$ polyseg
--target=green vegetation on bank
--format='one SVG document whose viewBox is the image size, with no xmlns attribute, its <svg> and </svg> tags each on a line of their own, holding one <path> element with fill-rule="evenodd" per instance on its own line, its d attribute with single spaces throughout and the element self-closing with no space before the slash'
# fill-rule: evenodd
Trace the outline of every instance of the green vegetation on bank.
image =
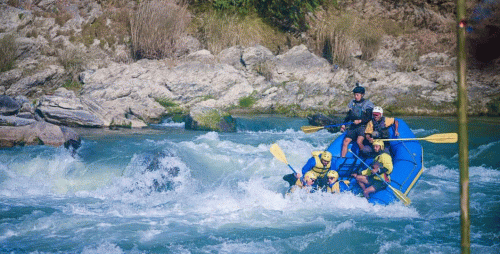
<svg viewBox="0 0 500 254">
<path fill-rule="evenodd" d="M 8 34 L 0 38 L 0 72 L 2 72 L 10 70 L 14 67 L 14 63 L 16 59 L 17 55 L 16 50 L 17 52 L 17 47 L 15 42 L 15 38 L 12 34 Z"/>
</svg>

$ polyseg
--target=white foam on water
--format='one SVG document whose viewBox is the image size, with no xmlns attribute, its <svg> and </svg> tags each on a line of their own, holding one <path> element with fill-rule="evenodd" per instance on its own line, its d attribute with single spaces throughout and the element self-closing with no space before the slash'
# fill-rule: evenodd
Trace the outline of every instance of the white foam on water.
<svg viewBox="0 0 500 254">
<path fill-rule="evenodd" d="M 160 230 L 149 230 L 145 231 L 140 231 L 138 232 L 141 237 L 141 241 L 145 242 L 150 241 L 156 237 L 157 236 L 161 234 L 163 232 Z"/>
<path fill-rule="evenodd" d="M 415 135 L 415 136 L 419 137 L 417 136 L 425 136 L 430 135 L 436 133 L 437 133 L 440 131 L 436 129 L 428 129 L 430 130 L 424 129 L 411 129 L 410 127 L 410 129 Z"/>
<path fill-rule="evenodd" d="M 3 180 L 0 190 L 0 195 L 8 197 L 45 196 L 43 195 L 62 195 L 84 189 L 94 189 L 108 184 L 114 176 L 116 176 L 119 169 L 103 168 L 97 164 L 92 164 L 88 165 L 81 161 L 78 156 L 73 157 L 70 152 L 62 147 L 57 148 L 47 148 L 46 152 L 31 158 L 12 162 L 8 165 L 4 171 L 8 173 L 8 179 Z"/>
<path fill-rule="evenodd" d="M 487 144 L 485 144 L 481 145 L 476 148 L 469 151 L 469 159 L 475 159 L 479 157 L 489 150 L 496 146 L 500 145 L 500 140 L 498 141 L 494 141 Z M 451 159 L 458 159 L 459 156 L 458 153 L 454 155 L 453 156 Z"/>
<path fill-rule="evenodd" d="M 82 252 L 82 254 L 121 254 L 125 253 L 120 247 L 112 243 L 105 241 L 104 242 L 96 246 L 89 247 L 85 247 Z"/>
<path fill-rule="evenodd" d="M 252 136 L 264 134 L 279 134 L 294 135 L 298 135 L 305 134 L 301 131 L 299 131 L 292 129 L 287 129 L 283 131 L 274 129 L 274 130 L 253 131 L 249 130 L 238 130 L 237 133 L 246 134 L 252 135 Z"/>
<path fill-rule="evenodd" d="M 481 166 L 469 167 L 469 177 L 473 180 L 478 182 L 487 183 L 498 182 L 500 179 L 500 171 L 487 167 Z M 452 182 L 457 182 L 459 178 L 459 173 L 458 169 L 453 168 L 449 168 L 444 165 L 438 164 L 439 165 L 432 166 L 424 170 L 424 174 L 436 177 L 437 178 L 451 181 Z"/>
<path fill-rule="evenodd" d="M 249 241 L 251 242 L 245 242 L 242 240 L 236 240 L 217 238 L 215 240 L 223 243 L 207 246 L 203 250 L 199 250 L 200 252 L 205 253 L 225 253 L 229 254 L 236 253 L 246 253 L 250 254 L 269 253 L 281 253 L 284 251 L 277 249 L 273 246 L 273 241 L 269 240 L 265 240 L 260 242 Z"/>
<path fill-rule="evenodd" d="M 19 232 L 14 231 L 10 229 L 5 230 L 2 234 L 1 236 L 0 234 L 0 240 L 2 240 L 2 241 L 7 239 L 13 237 L 19 236 Z"/>
<path fill-rule="evenodd" d="M 160 126 L 165 127 L 184 128 L 185 127 L 185 123 L 183 122 L 177 123 L 179 122 L 175 122 L 170 119 L 167 119 L 156 125 Z"/>
</svg>

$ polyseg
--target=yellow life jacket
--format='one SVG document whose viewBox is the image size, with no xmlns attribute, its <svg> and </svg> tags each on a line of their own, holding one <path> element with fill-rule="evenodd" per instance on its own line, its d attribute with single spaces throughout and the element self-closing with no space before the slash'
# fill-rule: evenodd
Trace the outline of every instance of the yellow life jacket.
<svg viewBox="0 0 500 254">
<path fill-rule="evenodd" d="M 347 187 L 350 183 L 350 181 L 346 180 L 342 181 L 338 181 L 334 183 L 334 184 L 330 186 L 329 184 L 327 187 L 327 192 L 330 193 L 340 193 L 340 183 L 343 182 Z"/>
<path fill-rule="evenodd" d="M 315 160 L 315 165 L 312 169 L 312 170 L 316 175 L 319 178 L 323 178 L 330 169 L 331 165 L 331 161 L 325 166 L 321 163 L 320 154 L 323 152 L 321 151 L 313 151 L 312 154 Z"/>
<path fill-rule="evenodd" d="M 385 181 L 390 182 L 390 178 L 389 174 L 391 174 L 393 167 L 392 159 L 390 155 L 386 153 L 381 153 L 374 158 L 374 161 L 380 162 L 382 166 L 383 167 L 387 169 L 387 172 L 379 175 L 386 179 L 385 180 Z M 369 168 L 362 171 L 362 175 L 366 175 L 367 176 L 371 175 L 371 171 Z M 383 181 L 383 180 L 376 176 L 373 178 L 377 180 Z"/>
</svg>

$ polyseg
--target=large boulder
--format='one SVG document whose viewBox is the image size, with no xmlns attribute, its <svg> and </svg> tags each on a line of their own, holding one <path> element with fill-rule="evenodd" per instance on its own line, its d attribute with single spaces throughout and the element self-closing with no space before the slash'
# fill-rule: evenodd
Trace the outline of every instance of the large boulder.
<svg viewBox="0 0 500 254">
<path fill-rule="evenodd" d="M 236 122 L 234 118 L 230 115 L 218 109 L 207 107 L 200 106 L 196 106 L 191 110 L 189 115 L 185 119 L 185 129 L 196 130 L 212 131 L 225 132 L 236 132 Z"/>
<path fill-rule="evenodd" d="M 244 69 L 244 67 L 242 57 L 244 48 L 241 46 L 234 46 L 229 48 L 228 48 L 220 52 L 217 56 L 218 59 L 221 63 L 228 64 L 240 70 Z"/>
<path fill-rule="evenodd" d="M 247 69 L 251 70 L 255 68 L 257 66 L 264 63 L 269 60 L 273 59 L 274 57 L 273 53 L 270 50 L 265 47 L 261 45 L 255 45 L 257 46 L 247 48 L 243 50 L 242 57 L 242 62 L 245 66 Z"/>
<path fill-rule="evenodd" d="M 21 108 L 21 106 L 17 101 L 10 97 L 5 95 L 0 95 L 0 115 L 12 115 L 17 113 Z"/>
<path fill-rule="evenodd" d="M 80 143 L 80 139 L 77 134 L 66 129 L 65 134 L 59 126 L 44 122 L 35 122 L 34 124 L 18 127 L 0 127 L 0 147 L 7 147 L 31 145 L 41 145 L 60 146 L 69 143 L 74 147 L 75 145 Z"/>
<path fill-rule="evenodd" d="M 36 112 L 43 117 L 46 121 L 54 124 L 70 126 L 93 127 L 103 127 L 104 123 L 98 116 L 92 113 L 87 105 L 83 103 L 81 99 L 76 96 L 73 91 L 70 91 L 64 88 L 60 88 L 55 91 L 54 95 L 48 95 L 41 97 L 39 102 L 36 108 Z"/>
</svg>

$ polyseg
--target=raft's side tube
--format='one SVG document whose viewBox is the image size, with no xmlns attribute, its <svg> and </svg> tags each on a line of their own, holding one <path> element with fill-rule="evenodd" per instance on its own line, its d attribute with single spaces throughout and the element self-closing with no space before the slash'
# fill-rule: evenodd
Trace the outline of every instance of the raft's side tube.
<svg viewBox="0 0 500 254">
<path fill-rule="evenodd" d="M 418 140 L 412 141 L 390 141 L 391 151 L 393 158 L 393 164 L 394 168 L 391 174 L 391 186 L 402 191 L 402 192 L 407 194 L 410 190 L 409 188 L 413 186 L 418 180 L 423 170 L 422 159 L 422 148 Z M 388 188 L 372 195 L 369 201 L 372 203 L 387 205 L 397 199 L 390 189 Z M 397 119 L 399 123 L 399 128 L 400 138 L 415 138 L 415 136 L 411 130 L 403 120 Z M 396 138 L 392 133 L 391 138 Z"/>
</svg>

